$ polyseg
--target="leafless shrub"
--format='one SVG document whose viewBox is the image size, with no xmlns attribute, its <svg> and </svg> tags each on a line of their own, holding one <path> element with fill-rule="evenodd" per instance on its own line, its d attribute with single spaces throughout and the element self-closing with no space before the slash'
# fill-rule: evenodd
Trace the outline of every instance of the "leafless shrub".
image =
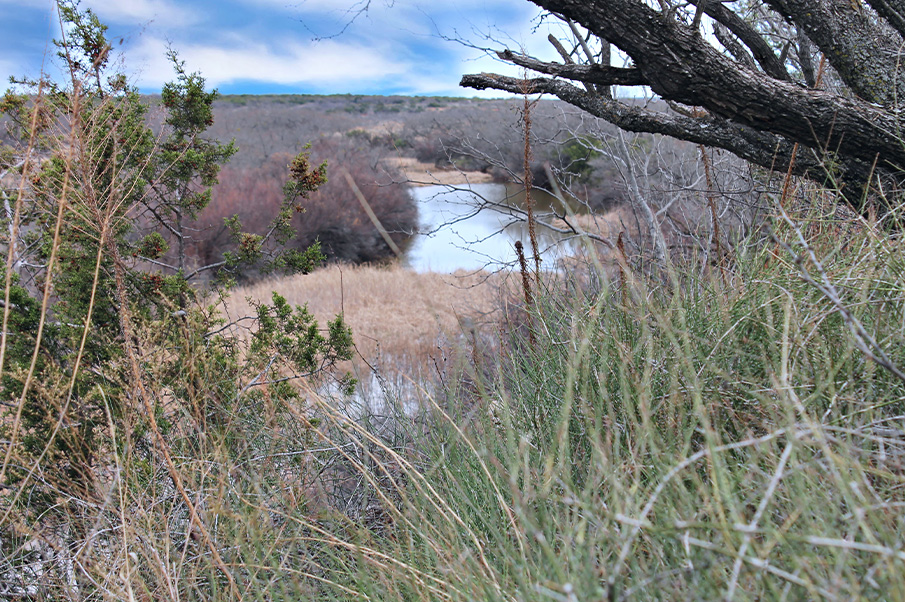
<svg viewBox="0 0 907 602">
<path fill-rule="evenodd" d="M 380 221 L 397 245 L 404 245 L 416 226 L 417 210 L 399 175 L 389 171 L 382 161 L 381 150 L 362 146 L 351 138 L 324 138 L 313 144 L 311 150 L 313 162 L 328 161 L 328 181 L 304 203 L 304 212 L 293 219 L 297 234 L 290 245 L 303 250 L 318 240 L 327 259 L 360 263 L 386 260 L 392 255 L 390 250 L 370 221 L 346 183 L 334 170 L 339 167 L 347 169 L 360 187 Z M 214 192 L 212 202 L 200 217 L 201 227 L 206 234 L 194 251 L 200 262 L 213 262 L 222 251 L 230 238 L 223 219 L 237 214 L 248 231 L 259 231 L 268 227 L 265 221 L 270 209 L 278 206 L 283 197 L 282 187 L 287 178 L 287 166 L 292 157 L 284 154 L 275 154 L 259 168 L 226 166 Z"/>
</svg>

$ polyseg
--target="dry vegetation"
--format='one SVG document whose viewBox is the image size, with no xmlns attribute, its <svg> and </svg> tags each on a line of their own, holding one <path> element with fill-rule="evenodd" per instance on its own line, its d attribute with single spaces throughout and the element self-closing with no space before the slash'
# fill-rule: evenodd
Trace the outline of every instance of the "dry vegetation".
<svg viewBox="0 0 907 602">
<path fill-rule="evenodd" d="M 341 312 L 345 321 L 352 329 L 359 357 L 354 363 L 358 372 L 363 369 L 362 361 L 394 372 L 414 369 L 418 373 L 429 375 L 445 362 L 454 342 L 474 328 L 493 322 L 507 278 L 503 273 L 419 273 L 396 265 L 372 266 L 329 265 L 310 274 L 266 280 L 234 290 L 226 302 L 225 314 L 234 320 L 253 313 L 249 301 L 268 302 L 273 292 L 277 292 L 293 304 L 306 305 L 320 323 L 325 323 Z"/>
<path fill-rule="evenodd" d="M 12 98 L 21 117 L 57 110 L 45 137 L 29 131 L 20 145 L 0 157 L 21 182 L 10 230 L 0 343 L 0 598 L 58 602 L 277 600 L 466 602 L 668 600 L 891 600 L 904 598 L 904 304 L 904 197 L 890 199 L 898 226 L 834 214 L 837 192 L 749 175 L 741 189 L 739 168 L 645 136 L 621 143 L 630 205 L 601 217 L 567 216 L 567 222 L 600 238 L 586 247 L 619 249 L 618 269 L 590 253 L 559 273 L 523 267 L 520 273 L 420 274 L 392 265 L 323 267 L 308 274 L 248 284 L 223 297 L 191 287 L 182 269 L 164 279 L 141 259 L 127 229 L 135 200 L 122 192 L 140 189 L 148 172 L 144 145 L 118 147 L 121 132 L 152 145 L 137 96 L 102 87 L 107 46 L 94 43 L 104 28 L 72 7 L 66 16 L 83 38 L 73 49 L 97 54 L 50 106 L 43 96 Z M 447 118 L 474 129 L 478 103 L 451 103 L 459 113 L 423 100 L 303 97 L 280 115 L 294 120 L 308 102 L 349 133 L 362 115 L 428 112 L 414 154 L 463 169 L 531 170 L 528 143 L 488 157 L 493 142 L 467 148 L 431 142 Z M 603 131 L 551 151 L 588 174 L 613 161 L 614 146 Z M 249 175 L 273 169 L 285 150 L 261 138 L 268 155 L 230 175 L 249 189 L 230 200 L 236 208 L 265 193 Z M 328 137 L 317 144 L 347 152 L 397 143 L 366 133 Z M 332 210 L 353 222 L 353 239 L 369 229 L 352 202 Z M 42 288 L 20 286 L 18 252 L 43 280 Z M 262 237 L 240 231 L 240 250 L 256 262 Z M 419 407 L 393 395 L 388 380 L 419 390 Z M 33 167 L 27 157 L 36 142 L 55 160 Z M 294 169 L 297 184 L 317 181 L 307 164 Z M 349 369 L 365 382 L 358 391 L 338 373 Z M 590 208 L 597 189 L 591 185 L 575 199 Z M 204 188 L 190 168 L 182 190 Z M 329 219 L 329 198 L 308 213 Z M 20 212 L 31 230 L 15 238 Z M 374 380 L 386 404 L 371 405 Z M 268 131 L 293 135 L 290 121 Z M 667 240 L 670 256 L 653 252 Z"/>
<path fill-rule="evenodd" d="M 294 218 L 295 236 L 290 245 L 301 250 L 319 239 L 328 260 L 356 263 L 389 260 L 392 254 L 368 221 L 339 171 L 350 171 L 372 207 L 397 244 L 403 244 L 418 227 L 418 218 L 405 186 L 519 181 L 521 172 L 519 104 L 512 101 L 355 96 L 287 96 L 257 97 L 231 96 L 215 102 L 215 120 L 206 135 L 219 140 L 234 140 L 238 151 L 221 172 L 210 202 L 194 225 L 198 233 L 188 251 L 193 265 L 216 264 L 233 244 L 223 218 L 238 214 L 246 228 L 256 232 L 268 227 L 265 219 L 282 201 L 289 159 L 307 148 L 315 162 L 327 161 L 328 182 L 303 204 L 307 212 Z M 611 157 L 597 148 L 592 137 L 584 144 L 564 145 L 577 134 L 602 134 L 559 101 L 539 101 L 532 106 L 538 117 L 532 136 L 536 147 L 531 166 L 536 182 L 546 187 L 543 165 L 549 162 L 561 181 L 582 183 L 579 201 L 601 211 L 622 202 L 624 193 Z M 239 279 L 253 279 L 261 274 L 249 269 Z"/>
<path fill-rule="evenodd" d="M 449 185 L 459 185 L 492 182 L 495 178 L 489 173 L 478 171 L 466 171 L 458 169 L 440 168 L 433 163 L 426 163 L 411 157 L 391 157 L 387 159 L 387 164 L 402 171 L 406 180 L 414 186 Z"/>
</svg>

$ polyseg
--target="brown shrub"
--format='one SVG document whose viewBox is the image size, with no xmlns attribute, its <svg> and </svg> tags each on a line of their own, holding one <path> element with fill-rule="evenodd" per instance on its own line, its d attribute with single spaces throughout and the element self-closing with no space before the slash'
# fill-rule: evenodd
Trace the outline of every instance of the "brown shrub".
<svg viewBox="0 0 907 602">
<path fill-rule="evenodd" d="M 319 240 L 328 259 L 357 263 L 381 261 L 392 257 L 392 252 L 339 172 L 339 167 L 348 170 L 379 220 L 398 246 L 403 245 L 416 228 L 418 216 L 417 207 L 398 173 L 389 172 L 378 150 L 348 138 L 325 138 L 312 145 L 310 149 L 312 164 L 328 161 L 328 182 L 301 203 L 306 211 L 294 218 L 295 235 L 288 245 L 293 248 L 304 249 Z M 262 234 L 266 232 L 283 199 L 283 185 L 287 181 L 292 155 L 280 152 L 258 167 L 235 168 L 228 166 L 222 170 L 219 184 L 214 188 L 212 201 L 199 217 L 199 239 L 192 252 L 200 266 L 218 261 L 232 245 L 223 219 L 238 214 L 245 231 Z"/>
</svg>

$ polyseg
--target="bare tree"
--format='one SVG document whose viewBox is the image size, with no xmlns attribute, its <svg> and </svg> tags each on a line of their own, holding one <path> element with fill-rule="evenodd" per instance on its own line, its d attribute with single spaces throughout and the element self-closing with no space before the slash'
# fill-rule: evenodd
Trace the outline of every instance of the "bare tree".
<svg viewBox="0 0 907 602">
<path fill-rule="evenodd" d="M 569 25 L 574 37 L 567 46 L 551 37 L 564 62 L 545 62 L 518 52 L 501 50 L 499 58 L 544 75 L 528 80 L 533 92 L 551 94 L 628 131 L 659 133 L 700 144 L 725 149 L 762 167 L 791 172 L 823 183 L 838 182 L 844 198 L 857 212 L 884 211 L 890 202 L 903 196 L 904 154 L 904 5 L 884 0 L 755 0 L 729 3 L 712 0 L 658 0 L 658 10 L 643 0 L 532 0 L 536 4 Z M 658 112 L 612 98 L 610 86 L 646 86 L 677 110 Z M 461 86 L 524 94 L 528 83 L 523 79 L 485 73 L 463 76 Z M 626 67 L 611 67 L 611 44 L 633 61 Z M 705 36 L 699 31 L 704 21 L 712 21 L 715 36 Z M 827 86 L 820 83 L 823 69 L 835 72 Z"/>
</svg>

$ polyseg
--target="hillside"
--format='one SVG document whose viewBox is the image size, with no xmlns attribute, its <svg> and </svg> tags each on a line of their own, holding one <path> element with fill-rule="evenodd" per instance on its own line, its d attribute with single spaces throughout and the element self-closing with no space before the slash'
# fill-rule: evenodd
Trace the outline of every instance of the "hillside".
<svg viewBox="0 0 907 602">
<path fill-rule="evenodd" d="M 891 600 L 904 598 L 905 476 L 904 199 L 893 196 L 886 216 L 849 210 L 835 185 L 768 172 L 717 150 L 652 135 L 631 136 L 550 100 L 522 101 L 349 96 L 224 97 L 216 100 L 199 77 L 181 72 L 158 100 L 124 91 L 122 78 L 101 77 L 101 59 L 70 64 L 86 77 L 58 94 L 6 97 L 5 111 L 36 129 L 13 132 L 0 154 L 6 265 L 0 344 L 0 598 L 47 601 L 385 600 L 389 602 L 692 600 Z M 391 257 L 390 246 L 405 246 L 421 219 L 415 193 L 413 173 L 511 182 L 503 198 L 455 198 L 472 213 L 508 214 L 484 239 L 507 235 L 507 261 L 487 259 L 489 269 L 447 274 L 409 270 Z M 542 249 L 554 234 L 572 243 L 557 261 L 546 264 Z M 457 231 L 460 245 L 481 243 Z M 454 231 L 468 218 L 450 218 Z"/>
</svg>

